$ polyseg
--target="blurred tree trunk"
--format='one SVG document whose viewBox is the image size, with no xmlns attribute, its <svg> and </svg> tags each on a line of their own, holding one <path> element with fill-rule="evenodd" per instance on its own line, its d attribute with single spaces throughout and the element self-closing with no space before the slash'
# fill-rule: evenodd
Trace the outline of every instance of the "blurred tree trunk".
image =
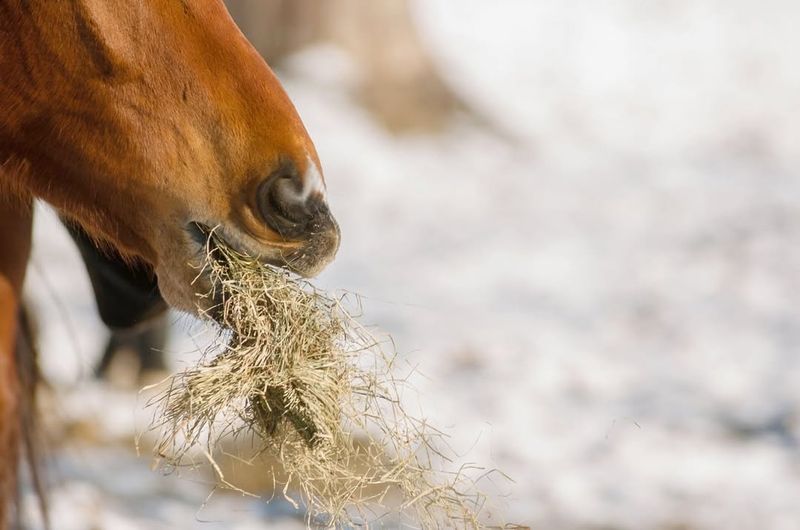
<svg viewBox="0 0 800 530">
<path fill-rule="evenodd" d="M 279 66 L 282 59 L 308 45 L 327 42 L 335 44 L 351 55 L 365 74 L 358 94 L 365 105 L 390 129 L 396 132 L 439 129 L 446 125 L 452 116 L 467 108 L 440 76 L 416 29 L 409 0 L 227 0 L 230 11 L 246 35 L 271 64 Z"/>
</svg>

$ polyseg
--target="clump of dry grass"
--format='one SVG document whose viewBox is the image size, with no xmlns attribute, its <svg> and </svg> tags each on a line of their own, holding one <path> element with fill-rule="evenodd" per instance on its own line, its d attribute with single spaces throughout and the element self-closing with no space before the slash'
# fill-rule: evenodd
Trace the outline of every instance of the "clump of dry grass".
<svg viewBox="0 0 800 530">
<path fill-rule="evenodd" d="M 212 233 L 209 237 L 207 264 L 201 274 L 209 274 L 214 291 L 205 295 L 220 301 L 214 316 L 223 328 L 224 349 L 215 356 L 207 355 L 199 365 L 173 377 L 157 401 L 161 437 L 156 452 L 172 465 L 181 465 L 194 450 L 206 456 L 224 486 L 237 488 L 225 479 L 213 456 L 222 437 L 254 432 L 262 450 L 280 461 L 288 477 L 283 491 L 287 497 L 289 485 L 299 493 L 312 518 L 323 518 L 328 525 L 361 524 L 383 515 L 381 506 L 388 496 L 401 496 L 397 511 L 409 514 L 424 528 L 449 527 L 480 528 L 485 498 L 474 488 L 474 468 L 444 471 L 440 464 L 449 462 L 441 450 L 447 447 L 440 432 L 406 412 L 399 398 L 405 382 L 393 376 L 395 356 L 384 352 L 373 336 L 345 311 L 343 300 L 319 291 L 281 269 L 272 268 L 230 249 Z"/>
</svg>

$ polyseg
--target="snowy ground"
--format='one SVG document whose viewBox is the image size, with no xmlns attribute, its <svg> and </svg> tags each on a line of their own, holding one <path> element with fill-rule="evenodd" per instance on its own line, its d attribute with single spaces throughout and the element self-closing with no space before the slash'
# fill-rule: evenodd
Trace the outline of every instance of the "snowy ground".
<svg viewBox="0 0 800 530">
<path fill-rule="evenodd" d="M 440 64 L 458 91 L 517 139 L 513 146 L 464 125 L 438 137 L 395 138 L 382 131 L 349 95 L 343 59 L 330 49 L 309 50 L 281 75 L 316 141 L 325 167 L 331 201 L 344 235 L 338 259 L 318 280 L 323 287 L 354 290 L 366 296 L 366 319 L 393 334 L 403 354 L 429 376 L 419 384 L 428 416 L 454 433 L 454 443 L 476 461 L 506 470 L 515 480 L 505 501 L 511 520 L 546 529 L 795 529 L 800 525 L 800 157 L 800 71 L 796 63 L 800 4 L 786 0 L 545 1 L 419 0 L 416 12 Z M 209 492 L 208 485 L 160 476 L 123 444 L 101 449 L 65 450 L 55 456 L 60 481 L 53 495 L 58 528 L 302 528 L 302 517 L 239 498 L 216 496 L 212 515 L 195 515 Z M 52 220 L 41 215 L 29 290 L 41 307 L 45 369 L 64 394 L 64 415 L 78 407 L 96 416 L 111 439 L 128 436 L 141 412 L 137 400 L 79 383 L 105 340 L 75 254 Z M 176 365 L 190 356 L 195 328 L 180 318 L 170 347 Z M 55 299 L 64 306 L 47 309 L 41 301 Z"/>
</svg>

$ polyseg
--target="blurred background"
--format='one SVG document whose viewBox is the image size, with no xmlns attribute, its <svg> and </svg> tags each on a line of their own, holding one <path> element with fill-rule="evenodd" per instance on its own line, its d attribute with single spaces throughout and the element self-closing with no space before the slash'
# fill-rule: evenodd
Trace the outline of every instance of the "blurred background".
<svg viewBox="0 0 800 530">
<path fill-rule="evenodd" d="M 338 258 L 316 281 L 323 288 L 352 290 L 365 296 L 364 321 L 392 334 L 402 356 L 427 376 L 417 383 L 427 417 L 450 432 L 454 447 L 471 460 L 506 471 L 516 482 L 503 486 L 500 504 L 511 521 L 543 529 L 796 529 L 800 523 L 800 254 L 800 69 L 798 63 L 800 4 L 789 0 L 541 0 L 327 0 L 228 0 L 231 12 L 283 81 L 317 145 L 343 238 Z M 52 506 L 56 529 L 304 528 L 303 514 L 278 499 L 271 504 L 214 491 L 209 478 L 165 476 L 150 470 L 149 450 L 137 459 L 133 441 L 151 419 L 135 386 L 148 378 L 136 356 L 118 356 L 100 381 L 92 377 L 110 337 L 98 318 L 81 259 L 52 213 L 41 207 L 36 223 L 36 245 L 26 291 L 37 314 L 44 373 L 49 383 Z M 163 361 L 173 371 L 195 358 L 209 331 L 184 315 L 169 316 Z M 34 498 L 25 498 L 35 519 Z"/>
</svg>

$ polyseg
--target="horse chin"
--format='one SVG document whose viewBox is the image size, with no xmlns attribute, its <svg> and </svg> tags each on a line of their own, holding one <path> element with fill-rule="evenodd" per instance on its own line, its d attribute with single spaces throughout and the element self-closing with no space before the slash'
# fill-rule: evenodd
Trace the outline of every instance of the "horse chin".
<svg viewBox="0 0 800 530">
<path fill-rule="evenodd" d="M 189 239 L 185 241 L 177 241 L 159 254 L 159 260 L 155 269 L 158 279 L 159 289 L 166 302 L 173 308 L 198 316 L 212 309 L 215 303 L 208 294 L 212 292 L 211 280 L 203 271 L 205 249 L 198 246 L 193 240 Z"/>
</svg>

